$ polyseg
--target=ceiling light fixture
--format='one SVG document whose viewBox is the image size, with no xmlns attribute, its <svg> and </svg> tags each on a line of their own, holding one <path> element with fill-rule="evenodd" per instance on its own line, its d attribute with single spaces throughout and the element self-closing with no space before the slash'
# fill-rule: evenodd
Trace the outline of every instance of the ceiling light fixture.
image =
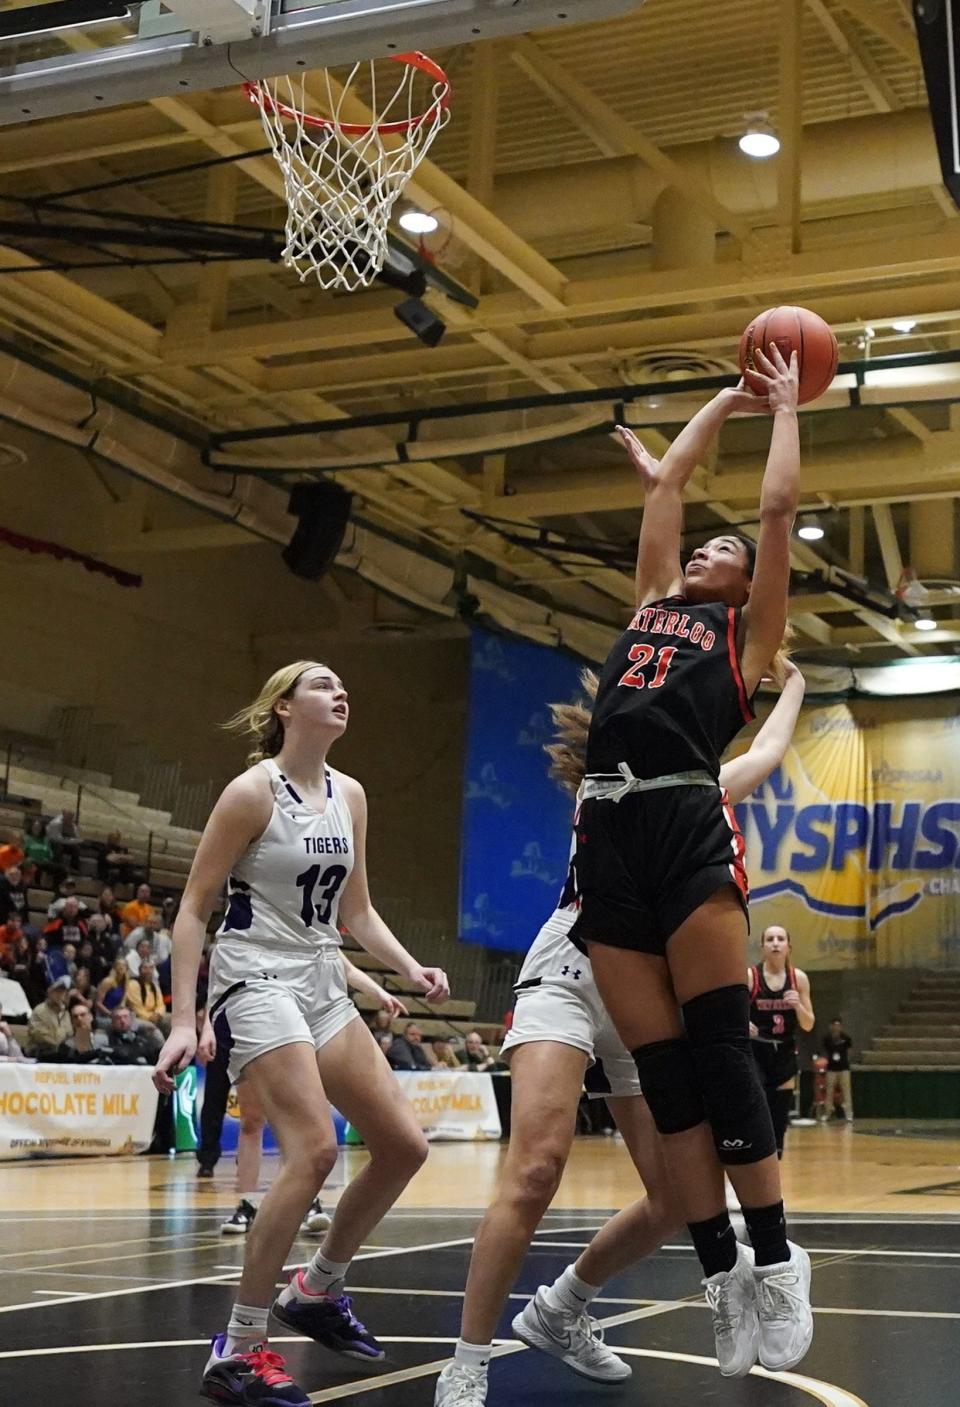
<svg viewBox="0 0 960 1407">
<path fill-rule="evenodd" d="M 907 334 L 914 330 L 917 325 L 916 319 L 905 318 L 893 321 L 891 324 L 892 329 L 897 332 L 903 334 Z"/>
<path fill-rule="evenodd" d="M 755 159 L 767 159 L 779 153 L 781 143 L 764 112 L 747 116 L 747 128 L 738 143 L 740 150 L 745 154 Z"/>
<path fill-rule="evenodd" d="M 928 631 L 937 629 L 937 621 L 931 616 L 926 615 L 917 617 L 914 622 L 916 629 L 924 631 Z"/>
<path fill-rule="evenodd" d="M 432 215 L 417 209 L 412 208 L 403 212 L 399 218 L 399 223 L 402 228 L 409 233 L 420 235 L 432 233 L 439 227 L 439 221 Z"/>
<path fill-rule="evenodd" d="M 815 515 L 809 514 L 801 518 L 797 536 L 808 541 L 817 541 L 823 538 L 825 534 L 823 528 Z"/>
</svg>

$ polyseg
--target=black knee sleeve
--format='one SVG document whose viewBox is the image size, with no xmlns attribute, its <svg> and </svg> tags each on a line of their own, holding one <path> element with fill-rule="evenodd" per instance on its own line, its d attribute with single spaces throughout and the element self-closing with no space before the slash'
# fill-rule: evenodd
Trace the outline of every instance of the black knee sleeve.
<svg viewBox="0 0 960 1407">
<path fill-rule="evenodd" d="M 737 984 L 707 992 L 684 1004 L 682 1010 L 697 1081 L 720 1161 L 732 1165 L 756 1163 L 775 1153 L 776 1145 L 771 1117 L 751 1051 L 749 1036 L 749 993 L 744 985 Z"/>
<path fill-rule="evenodd" d="M 795 1092 L 791 1089 L 780 1089 L 775 1088 L 766 1090 L 766 1096 L 772 1120 L 778 1157 L 782 1157 L 785 1135 L 794 1103 Z"/>
<path fill-rule="evenodd" d="M 643 1093 L 658 1131 L 662 1134 L 674 1134 L 686 1131 L 705 1121 L 706 1113 L 698 1087 L 689 1040 L 679 1037 L 642 1046 L 632 1052 Z"/>
</svg>

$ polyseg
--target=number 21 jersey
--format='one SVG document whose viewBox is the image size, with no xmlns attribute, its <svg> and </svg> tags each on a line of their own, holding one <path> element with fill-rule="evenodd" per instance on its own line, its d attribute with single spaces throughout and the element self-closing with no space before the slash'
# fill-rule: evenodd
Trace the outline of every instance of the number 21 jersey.
<svg viewBox="0 0 960 1407">
<path fill-rule="evenodd" d="M 737 651 L 737 636 L 741 612 L 721 602 L 694 604 L 677 595 L 640 607 L 611 650 L 602 671 L 588 738 L 586 768 L 589 774 L 616 774 L 620 763 L 628 764 L 634 776 L 644 779 L 703 769 L 715 778 L 719 775 L 720 757 L 738 731 L 755 717 L 744 687 Z"/>
<path fill-rule="evenodd" d="M 261 946 L 308 952 L 342 943 L 337 925 L 339 897 L 354 865 L 353 819 L 333 771 L 326 769 L 327 799 L 322 814 L 308 805 L 274 760 L 266 759 L 259 763 L 269 774 L 273 796 L 273 812 L 263 833 L 235 864 L 228 882 L 228 904 L 218 940 L 245 940 Z"/>
</svg>

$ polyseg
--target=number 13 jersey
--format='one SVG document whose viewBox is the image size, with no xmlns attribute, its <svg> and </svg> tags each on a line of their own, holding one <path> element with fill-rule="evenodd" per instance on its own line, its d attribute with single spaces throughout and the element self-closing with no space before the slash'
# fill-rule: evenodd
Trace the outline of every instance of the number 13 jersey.
<svg viewBox="0 0 960 1407">
<path fill-rule="evenodd" d="M 721 602 L 694 604 L 677 595 L 640 607 L 609 654 L 602 672 L 588 736 L 586 770 L 591 775 L 613 774 L 626 762 L 636 778 L 646 779 L 702 769 L 715 778 L 719 775 L 720 757 L 738 731 L 755 717 L 744 686 L 736 649 L 741 612 Z"/>
<path fill-rule="evenodd" d="M 273 759 L 266 759 L 257 764 L 268 772 L 273 794 L 273 808 L 269 823 L 257 841 L 236 861 L 228 882 L 228 906 L 217 940 L 246 940 L 260 947 L 295 950 L 304 954 L 342 945 L 337 925 L 339 899 L 354 864 L 353 823 L 348 804 L 332 770 L 326 769 L 327 802 L 322 814 L 310 807 Z"/>
</svg>

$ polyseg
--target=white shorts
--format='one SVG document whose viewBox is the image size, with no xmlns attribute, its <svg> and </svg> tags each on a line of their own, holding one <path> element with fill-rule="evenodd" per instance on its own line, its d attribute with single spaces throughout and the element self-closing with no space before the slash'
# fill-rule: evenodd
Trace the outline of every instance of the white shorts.
<svg viewBox="0 0 960 1407">
<path fill-rule="evenodd" d="M 272 949 L 248 940 L 223 939 L 217 942 L 211 966 L 207 1006 L 218 1043 L 227 1044 L 229 1076 L 236 1082 L 248 1062 L 273 1049 L 301 1041 L 319 1049 L 360 1014 L 348 994 L 339 948 L 331 946 L 302 954 Z"/>
<path fill-rule="evenodd" d="M 589 1097 L 642 1095 L 635 1063 L 620 1040 L 597 991 L 590 962 L 565 936 L 577 914 L 558 911 L 541 931 L 527 955 L 514 990 L 516 998 L 512 1025 L 501 1049 L 501 1058 L 509 1062 L 510 1054 L 518 1045 L 546 1041 L 569 1045 L 586 1053 L 590 1065 L 584 1081 Z"/>
</svg>

